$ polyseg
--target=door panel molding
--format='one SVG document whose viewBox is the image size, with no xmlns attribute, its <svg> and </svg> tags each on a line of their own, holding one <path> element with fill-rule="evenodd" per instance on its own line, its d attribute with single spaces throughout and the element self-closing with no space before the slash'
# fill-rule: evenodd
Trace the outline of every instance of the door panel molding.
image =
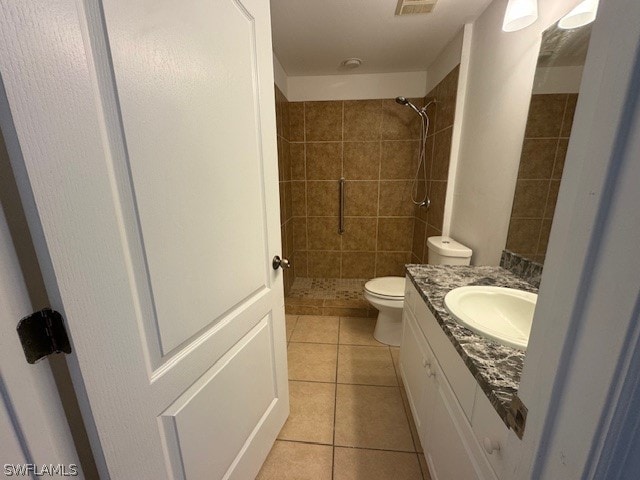
<svg viewBox="0 0 640 480">
<path fill-rule="evenodd" d="M 170 190 L 173 179 L 167 184 L 167 179 L 163 174 L 153 181 L 153 174 L 165 150 L 170 151 L 176 148 L 175 142 L 166 141 L 166 147 L 155 151 L 150 135 L 165 128 L 177 130 L 182 122 L 192 125 L 201 123 L 182 116 L 179 122 L 148 120 L 149 128 L 131 138 L 125 138 L 126 124 L 136 125 L 144 123 L 139 115 L 139 102 L 146 106 L 156 104 L 153 87 L 165 87 L 164 93 L 183 101 L 172 84 L 168 88 L 160 81 L 152 82 L 148 101 L 140 100 L 146 96 L 137 89 L 136 72 L 132 73 L 130 56 L 138 50 L 132 52 L 127 39 L 122 40 L 121 25 L 127 13 L 109 13 L 111 2 L 105 2 L 105 12 L 94 10 L 89 16 L 100 17 L 106 27 L 107 33 L 115 39 L 107 49 L 107 39 L 94 46 L 94 60 L 96 64 L 103 63 L 102 71 L 109 74 L 99 75 L 97 79 L 103 103 L 112 104 L 104 109 L 110 110 L 112 119 L 104 122 L 107 129 L 111 128 L 112 145 L 117 144 L 114 150 L 120 149 L 119 155 L 112 156 L 113 188 L 114 199 L 121 208 L 120 217 L 123 241 L 129 251 L 132 288 L 137 299 L 141 326 L 146 332 L 149 370 L 157 369 L 167 357 L 171 357 L 186 343 L 220 320 L 224 314 L 261 286 L 271 286 L 269 272 L 261 260 L 260 249 L 267 253 L 267 216 L 264 204 L 256 219 L 236 222 L 252 229 L 231 237 L 225 236 L 218 238 L 215 222 L 208 222 L 203 215 L 199 224 L 211 235 L 210 241 L 200 244 L 200 251 L 189 252 L 194 249 L 185 248 L 185 255 L 171 257 L 174 267 L 166 263 L 166 242 L 175 247 L 194 236 L 190 235 L 178 241 L 182 230 L 165 229 L 163 222 L 153 217 L 158 208 L 155 201 L 169 201 L 168 205 L 180 203 L 180 188 L 172 190 L 169 200 L 163 200 L 158 191 Z M 250 148 L 255 150 L 260 174 L 250 181 L 257 181 L 254 199 L 247 199 L 247 211 L 255 211 L 250 206 L 259 204 L 259 197 L 265 204 L 264 165 L 257 66 L 255 20 L 243 5 L 232 0 L 227 3 L 247 24 L 246 31 L 239 32 L 240 38 L 247 36 L 246 42 L 247 54 L 240 54 L 237 50 L 242 42 L 219 41 L 216 48 L 228 51 L 225 55 L 246 59 L 246 68 L 250 78 L 243 84 L 237 81 L 229 81 L 229 90 L 216 95 L 228 95 L 235 98 L 244 97 L 251 100 L 254 118 L 245 130 L 256 133 Z M 205 282 L 194 280 L 180 291 L 173 291 L 183 287 L 173 282 L 170 276 L 189 256 L 193 257 L 189 271 L 196 275 L 199 267 L 205 272 L 213 272 L 226 269 L 231 274 L 235 266 L 244 270 L 243 277 L 253 271 L 254 279 L 251 285 L 241 286 L 238 281 L 218 283 L 220 288 L 229 292 L 221 292 L 216 299 L 202 291 L 189 302 L 187 296 Z M 203 160 L 176 158 L 170 156 L 163 162 L 178 175 L 186 170 L 179 165 L 169 166 L 186 161 L 194 166 L 194 161 L 199 162 L 201 175 L 188 178 L 189 190 L 215 172 L 206 168 Z M 224 184 L 231 183 L 234 174 L 240 183 L 247 181 L 247 173 L 234 166 L 223 172 Z M 181 309 L 197 309 L 188 317 L 187 324 L 183 315 L 179 328 L 175 321 L 180 302 L 185 306 Z M 231 203 L 240 199 L 234 194 L 242 189 L 232 189 L 216 202 L 208 203 Z M 228 250 L 233 245 L 244 242 L 248 245 L 227 257 L 221 251 Z M 174 215 L 166 221 L 178 221 L 190 215 L 173 211 Z M 220 75 L 216 71 L 200 66 L 205 75 Z M 200 256 L 204 251 L 220 258 L 204 261 L 206 256 Z M 200 197 L 212 190 L 201 183 Z M 211 252 L 210 244 L 219 245 L 221 253 Z M 176 72 L 169 68 L 167 81 L 172 81 Z M 153 159 L 141 165 L 137 159 L 148 157 Z M 188 197 L 193 195 L 183 183 L 182 188 Z M 202 87 L 202 79 L 196 79 L 194 88 Z M 171 305 L 173 314 L 168 313 L 164 305 Z M 186 177 L 177 179 L 177 185 L 187 181 Z M 138 13 L 134 6 L 130 6 L 134 16 Z M 171 32 L 180 40 L 182 33 Z M 162 70 L 154 75 L 161 78 L 164 74 Z M 163 111 L 159 108 L 158 117 L 163 118 Z M 229 22 L 228 15 L 219 16 Z M 186 138 L 193 140 L 191 131 Z M 219 123 L 214 116 L 209 120 Z M 165 239 L 159 238 L 165 234 L 170 236 Z M 211 178 L 210 184 L 215 184 L 215 179 Z M 129 126 L 129 132 L 136 131 Z M 93 38 L 98 31 L 88 37 Z M 180 79 L 188 84 L 188 79 Z M 248 117 L 240 123 L 249 121 Z M 144 39 L 138 39 L 144 45 Z"/>
<path fill-rule="evenodd" d="M 278 389 L 272 338 L 272 316 L 264 318 L 239 342 L 195 382 L 162 413 L 159 420 L 170 443 L 178 446 L 180 464 L 173 465 L 173 472 L 183 471 L 188 478 L 203 478 L 207 476 L 222 478 L 241 452 L 247 441 L 278 398 Z M 197 451 L 212 444 L 216 445 L 216 456 L 208 455 L 208 464 L 194 461 L 189 455 L 203 456 L 207 453 Z M 221 391 L 235 391 L 232 397 L 219 395 Z M 208 415 L 202 418 L 203 406 Z M 262 361 L 266 356 L 271 360 L 267 363 Z M 256 349 L 262 352 L 256 355 Z"/>
</svg>

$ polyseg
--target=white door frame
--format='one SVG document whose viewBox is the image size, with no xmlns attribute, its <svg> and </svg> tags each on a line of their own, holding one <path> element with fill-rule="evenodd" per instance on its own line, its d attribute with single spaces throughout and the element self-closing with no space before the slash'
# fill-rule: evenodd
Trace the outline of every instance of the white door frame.
<svg viewBox="0 0 640 480">
<path fill-rule="evenodd" d="M 2 398 L 3 417 L 1 421 L 0 450 L 2 454 L 0 465 L 9 464 L 29 463 L 39 465 L 48 464 L 77 465 L 80 477 L 84 478 L 78 457 L 48 359 L 43 360 L 33 365 L 27 364 L 16 331 L 18 320 L 34 312 L 14 243 L 4 210 L 8 206 L 0 204 L 0 306 L 0 357 L 2 368 L 0 387 Z"/>
</svg>

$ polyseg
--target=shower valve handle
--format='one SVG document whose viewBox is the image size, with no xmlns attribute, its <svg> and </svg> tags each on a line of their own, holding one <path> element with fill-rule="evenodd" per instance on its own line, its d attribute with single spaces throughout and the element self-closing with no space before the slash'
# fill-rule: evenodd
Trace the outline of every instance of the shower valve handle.
<svg viewBox="0 0 640 480">
<path fill-rule="evenodd" d="M 277 268 L 287 269 L 291 267 L 291 265 L 288 259 L 284 258 L 280 258 L 280 257 L 276 255 L 273 259 L 272 262 L 272 268 L 275 270 L 279 269 Z"/>
</svg>

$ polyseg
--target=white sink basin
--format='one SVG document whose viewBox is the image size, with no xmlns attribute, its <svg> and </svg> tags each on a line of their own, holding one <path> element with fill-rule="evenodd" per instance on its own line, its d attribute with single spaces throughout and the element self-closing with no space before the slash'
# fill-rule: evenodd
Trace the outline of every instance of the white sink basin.
<svg viewBox="0 0 640 480">
<path fill-rule="evenodd" d="M 537 298 L 537 294 L 509 288 L 486 286 L 466 286 L 451 290 L 444 298 L 445 308 L 455 319 L 459 323 L 480 335 L 493 340 L 501 344 L 522 350 L 527 350 L 528 341 Z"/>
</svg>

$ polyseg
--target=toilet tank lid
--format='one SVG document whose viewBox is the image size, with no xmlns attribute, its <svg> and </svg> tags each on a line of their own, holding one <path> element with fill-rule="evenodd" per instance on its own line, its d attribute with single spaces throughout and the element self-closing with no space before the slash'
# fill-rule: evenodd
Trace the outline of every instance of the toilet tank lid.
<svg viewBox="0 0 640 480">
<path fill-rule="evenodd" d="M 428 238 L 428 248 L 443 256 L 463 258 L 471 257 L 472 253 L 472 250 L 449 237 L 443 236 L 433 236 Z"/>
</svg>

